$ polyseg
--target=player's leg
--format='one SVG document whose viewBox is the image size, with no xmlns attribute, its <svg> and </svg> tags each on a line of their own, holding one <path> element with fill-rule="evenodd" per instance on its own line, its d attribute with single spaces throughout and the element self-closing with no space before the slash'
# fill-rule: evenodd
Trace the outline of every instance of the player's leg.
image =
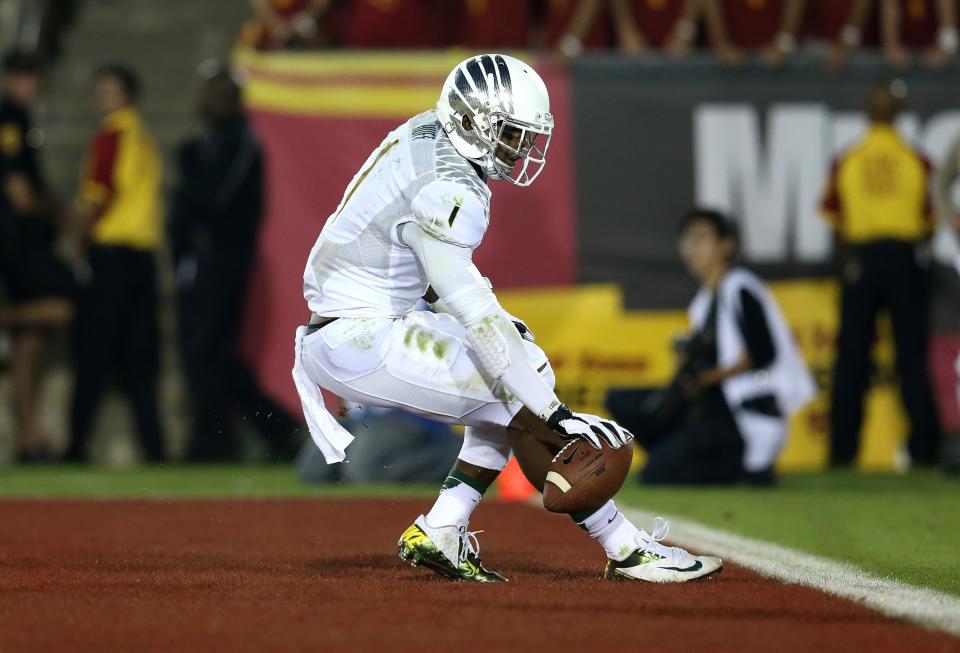
<svg viewBox="0 0 960 653">
<path fill-rule="evenodd" d="M 163 463 L 166 459 L 166 447 L 161 426 L 157 400 L 159 369 L 159 334 L 157 310 L 157 282 L 155 264 L 151 254 L 133 252 L 125 255 L 125 271 L 127 275 L 127 283 L 124 292 L 125 297 L 124 322 L 117 345 L 119 349 L 119 371 L 133 409 L 134 419 L 145 460 L 151 463 Z"/>
<path fill-rule="evenodd" d="M 550 462 L 565 441 L 515 401 L 511 401 L 497 384 L 487 381 L 478 362 L 466 343 L 462 326 L 449 316 L 413 313 L 389 328 L 349 338 L 345 335 L 363 327 L 352 323 L 324 329 L 303 341 L 304 363 L 310 379 L 347 400 L 366 405 L 399 408 L 441 421 L 461 423 L 484 430 L 470 430 L 470 435 L 484 434 L 505 451 L 512 445 L 522 469 L 534 485 L 542 488 Z M 649 534 L 631 525 L 612 503 L 589 514 L 573 515 L 574 519 L 608 551 L 608 556 L 621 566 L 653 562 L 663 566 L 676 565 L 682 573 L 693 574 L 695 564 L 676 564 L 693 557 L 680 550 L 661 546 L 656 540 L 662 533 Z M 476 543 L 467 535 L 466 524 L 443 526 L 459 546 L 437 546 L 424 540 L 448 540 L 425 523 L 425 518 L 406 531 L 398 543 L 401 555 L 413 557 L 411 551 L 425 554 L 442 549 L 446 563 L 436 571 L 461 579 L 482 580 L 469 566 L 469 554 Z M 476 498 L 507 461 L 504 455 L 501 465 L 480 464 L 461 453 L 463 464 L 452 477 L 456 488 L 465 484 L 459 474 L 472 472 L 486 480 L 478 485 Z M 552 384 L 553 374 L 541 349 L 529 342 L 528 356 Z M 460 513 L 468 516 L 477 503 L 464 496 Z M 650 573 L 652 566 L 643 568 L 645 579 L 669 572 Z M 706 573 L 720 567 L 719 559 L 715 565 L 701 565 Z M 617 560 L 625 546 L 631 549 L 625 558 Z M 424 555 L 425 560 L 435 561 L 431 555 Z M 607 514 L 612 506 L 614 519 Z"/>
<path fill-rule="evenodd" d="M 641 580 L 653 582 L 681 582 L 703 577 L 720 570 L 723 562 L 718 558 L 707 556 L 693 556 L 681 548 L 664 546 L 659 542 L 667 535 L 668 523 L 657 518 L 653 534 L 638 528 L 619 510 L 612 499 L 599 508 L 569 515 L 576 524 L 603 547 L 608 559 L 604 577 L 613 580 Z M 518 462 L 530 482 L 536 487 L 542 488 L 552 460 L 566 441 L 547 427 L 545 423 L 526 409 L 522 409 L 512 421 L 507 433 Z"/>
<path fill-rule="evenodd" d="M 40 430 L 36 411 L 38 400 L 45 337 L 41 329 L 27 328 L 21 330 L 14 336 L 11 361 L 13 415 L 19 450 L 18 455 L 21 462 L 41 461 L 49 454 L 46 450 L 47 442 Z"/>
<path fill-rule="evenodd" d="M 479 504 L 486 490 L 491 486 L 507 463 L 510 454 L 509 445 L 502 429 L 495 427 L 484 427 L 468 426 L 465 431 L 464 442 L 457 460 L 443 483 L 437 500 L 426 516 L 428 523 L 436 525 L 468 523 L 472 513 Z"/>
<path fill-rule="evenodd" d="M 6 312 L 4 322 L 13 327 L 12 372 L 12 398 L 15 430 L 18 438 L 18 457 L 21 462 L 42 462 L 50 458 L 49 443 L 39 424 L 37 412 L 43 379 L 43 359 L 50 333 L 65 327 L 71 318 L 72 310 L 68 301 L 58 297 L 29 299 L 13 307 Z"/>
<path fill-rule="evenodd" d="M 879 267 L 885 262 L 862 258 L 849 260 L 844 268 L 840 301 L 840 318 L 836 349 L 837 353 L 832 374 L 830 417 L 830 465 L 838 467 L 848 467 L 854 464 L 858 452 L 863 416 L 865 393 L 869 381 L 870 351 L 874 341 L 876 317 L 882 302 Z"/>
<path fill-rule="evenodd" d="M 402 535 L 397 547 L 402 557 L 454 578 L 474 581 L 501 580 L 499 575 L 481 568 L 475 539 L 466 530 L 469 517 L 482 495 L 506 464 L 510 448 L 505 430 L 520 406 L 510 404 L 501 388 L 487 380 L 467 343 L 463 327 L 450 316 L 415 312 L 399 320 L 337 320 L 302 339 L 302 363 L 308 379 L 348 401 L 371 407 L 397 408 L 441 422 L 467 425 L 463 448 L 430 514 L 430 526 L 426 522 L 427 515 L 421 515 Z"/>
<path fill-rule="evenodd" d="M 430 510 L 416 519 L 412 525 L 402 534 L 398 542 L 398 550 L 400 557 L 417 565 L 421 564 L 449 577 L 479 582 L 492 582 L 505 580 L 503 576 L 485 568 L 480 560 L 477 541 L 467 531 L 468 521 L 487 490 L 505 466 L 510 457 L 510 447 L 505 428 L 491 425 L 466 426 L 463 446 L 456 462 L 442 485 L 438 497 Z"/>
</svg>

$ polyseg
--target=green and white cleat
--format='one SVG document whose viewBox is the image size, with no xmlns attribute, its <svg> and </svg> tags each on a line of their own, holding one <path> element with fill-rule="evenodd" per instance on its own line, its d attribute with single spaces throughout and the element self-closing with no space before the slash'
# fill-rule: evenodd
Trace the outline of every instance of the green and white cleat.
<svg viewBox="0 0 960 653">
<path fill-rule="evenodd" d="M 398 552 L 401 559 L 410 562 L 413 567 L 423 566 L 451 579 L 473 582 L 499 582 L 508 580 L 501 575 L 484 568 L 479 557 L 479 545 L 476 538 L 476 533 L 466 531 L 466 527 L 457 525 L 434 527 L 428 525 L 422 514 L 401 536 L 398 542 Z"/>
<path fill-rule="evenodd" d="M 665 538 L 669 530 L 669 522 L 657 516 L 653 535 L 643 530 L 637 535 L 637 547 L 621 560 L 609 559 L 605 568 L 604 577 L 609 580 L 627 581 L 634 580 L 658 583 L 677 583 L 706 577 L 722 570 L 723 564 L 721 558 L 710 556 L 694 556 L 682 548 L 665 546 L 659 543 Z"/>
</svg>

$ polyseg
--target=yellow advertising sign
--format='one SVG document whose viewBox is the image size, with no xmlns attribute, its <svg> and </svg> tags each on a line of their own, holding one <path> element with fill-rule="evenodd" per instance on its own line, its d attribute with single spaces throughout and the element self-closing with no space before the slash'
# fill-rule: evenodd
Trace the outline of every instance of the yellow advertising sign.
<svg viewBox="0 0 960 653">
<path fill-rule="evenodd" d="M 604 399 L 611 388 L 664 386 L 674 374 L 675 362 L 671 344 L 674 337 L 689 328 L 684 311 L 625 311 L 620 289 L 612 284 L 541 290 L 497 291 L 504 308 L 527 322 L 550 359 L 556 374 L 558 395 L 575 410 L 605 415 Z M 778 468 L 787 471 L 822 469 L 828 460 L 828 401 L 837 325 L 837 287 L 832 281 L 791 281 L 770 285 L 822 390 L 816 399 L 793 418 L 787 446 L 779 461 Z M 862 469 L 891 470 L 907 430 L 895 380 L 889 322 L 881 320 L 875 353 L 876 369 L 867 399 L 866 416 L 858 464 Z"/>
</svg>

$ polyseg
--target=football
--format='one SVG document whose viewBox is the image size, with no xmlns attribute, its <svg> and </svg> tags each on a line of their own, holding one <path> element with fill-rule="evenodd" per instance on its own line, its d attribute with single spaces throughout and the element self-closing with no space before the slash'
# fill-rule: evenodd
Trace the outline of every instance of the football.
<svg viewBox="0 0 960 653">
<path fill-rule="evenodd" d="M 582 438 L 572 439 L 556 456 L 551 463 L 543 488 L 543 504 L 548 511 L 563 513 L 575 513 L 598 508 L 615 495 L 622 485 L 630 468 L 633 454 L 632 443 L 614 450 L 605 443 L 598 450 Z"/>
</svg>

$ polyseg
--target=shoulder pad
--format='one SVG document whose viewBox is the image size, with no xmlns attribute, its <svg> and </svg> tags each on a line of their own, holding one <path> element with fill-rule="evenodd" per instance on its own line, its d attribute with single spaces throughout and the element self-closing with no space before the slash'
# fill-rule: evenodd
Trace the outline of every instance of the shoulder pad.
<svg viewBox="0 0 960 653">
<path fill-rule="evenodd" d="M 473 249 L 479 245 L 488 226 L 489 218 L 486 208 L 473 191 L 460 184 L 450 181 L 438 180 L 425 185 L 414 198 L 411 204 L 413 214 L 422 229 L 436 238 L 452 244 Z"/>
</svg>

